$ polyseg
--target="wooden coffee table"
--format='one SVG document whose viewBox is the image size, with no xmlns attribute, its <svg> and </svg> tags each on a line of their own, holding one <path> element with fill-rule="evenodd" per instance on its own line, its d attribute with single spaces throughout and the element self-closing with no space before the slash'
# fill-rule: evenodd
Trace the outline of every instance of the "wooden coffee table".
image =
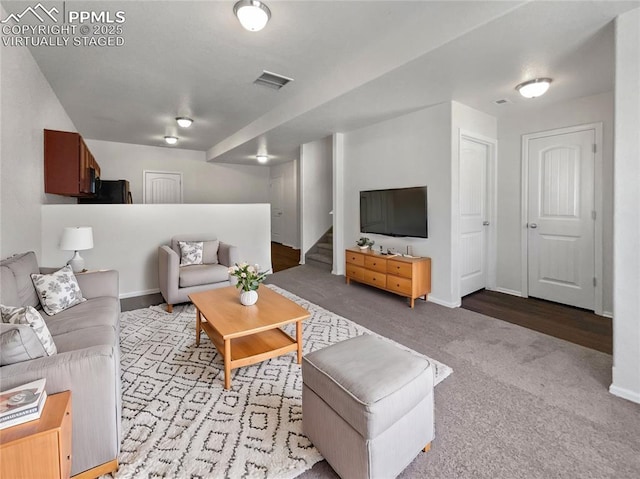
<svg viewBox="0 0 640 479">
<path fill-rule="evenodd" d="M 243 306 L 239 300 L 239 291 L 233 286 L 221 288 L 188 295 L 196 308 L 196 346 L 200 345 L 200 331 L 203 329 L 224 359 L 225 380 L 224 384 L 225 390 L 231 387 L 231 370 L 237 368 L 253 364 L 297 350 L 297 361 L 300 365 L 302 358 L 302 321 L 311 316 L 308 311 L 285 297 L 266 287 L 260 287 L 258 302 L 252 306 Z M 281 326 L 296 322 L 296 335 L 295 339 L 280 329 Z"/>
</svg>

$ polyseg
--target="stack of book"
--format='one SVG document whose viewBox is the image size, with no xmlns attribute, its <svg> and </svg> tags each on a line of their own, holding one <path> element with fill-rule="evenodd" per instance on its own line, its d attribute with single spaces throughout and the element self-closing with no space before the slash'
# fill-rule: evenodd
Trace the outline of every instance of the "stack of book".
<svg viewBox="0 0 640 479">
<path fill-rule="evenodd" d="M 0 392 L 0 429 L 2 429 L 40 418 L 46 401 L 47 395 L 45 388 L 46 379 L 40 379 L 29 383 L 6 391 Z"/>
</svg>

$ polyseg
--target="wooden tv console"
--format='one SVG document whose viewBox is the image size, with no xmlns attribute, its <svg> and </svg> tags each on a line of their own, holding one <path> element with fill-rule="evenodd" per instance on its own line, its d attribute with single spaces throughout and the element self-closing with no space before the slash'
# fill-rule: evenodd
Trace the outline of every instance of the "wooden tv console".
<svg viewBox="0 0 640 479">
<path fill-rule="evenodd" d="M 410 307 L 413 308 L 415 299 L 423 296 L 426 301 L 431 289 L 431 259 L 427 257 L 413 258 L 399 256 L 384 255 L 367 250 L 363 251 L 358 249 L 346 249 L 346 281 L 348 285 L 352 280 L 379 288 L 406 297 L 410 299 Z"/>
</svg>

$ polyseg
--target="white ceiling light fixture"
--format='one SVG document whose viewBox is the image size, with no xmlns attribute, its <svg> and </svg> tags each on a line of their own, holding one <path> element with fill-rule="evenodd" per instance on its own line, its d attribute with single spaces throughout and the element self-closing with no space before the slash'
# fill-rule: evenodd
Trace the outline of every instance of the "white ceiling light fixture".
<svg viewBox="0 0 640 479">
<path fill-rule="evenodd" d="M 178 141 L 178 137 L 172 136 L 165 136 L 164 139 L 167 144 L 171 145 L 175 145 Z"/>
<path fill-rule="evenodd" d="M 525 98 L 533 98 L 538 97 L 544 94 L 549 88 L 551 81 L 552 83 L 552 78 L 537 78 L 532 80 L 526 81 L 516 86 L 516 90 Z"/>
<path fill-rule="evenodd" d="M 256 155 L 256 159 L 259 163 L 263 164 L 267 162 L 269 158 L 267 155 Z"/>
<path fill-rule="evenodd" d="M 190 118 L 186 117 L 176 117 L 176 120 L 179 126 L 183 128 L 187 128 L 191 126 L 193 122 L 194 121 Z"/>
<path fill-rule="evenodd" d="M 241 0 L 234 5 L 234 13 L 243 27 L 247 30 L 254 32 L 262 30 L 266 25 L 270 18 L 271 14 L 270 9 L 262 2 L 258 0 Z"/>
</svg>

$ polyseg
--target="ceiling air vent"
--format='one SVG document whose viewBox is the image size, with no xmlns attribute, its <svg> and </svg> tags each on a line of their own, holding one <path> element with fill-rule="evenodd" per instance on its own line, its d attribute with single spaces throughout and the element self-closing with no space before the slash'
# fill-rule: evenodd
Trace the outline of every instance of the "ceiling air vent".
<svg viewBox="0 0 640 479">
<path fill-rule="evenodd" d="M 492 102 L 495 104 L 500 105 L 509 103 L 513 103 L 510 100 L 506 99 L 499 99 Z"/>
<path fill-rule="evenodd" d="M 278 90 L 293 80 L 292 78 L 288 78 L 268 71 L 263 71 L 262 75 L 255 80 L 254 84 L 262 85 L 271 88 Z"/>
</svg>

